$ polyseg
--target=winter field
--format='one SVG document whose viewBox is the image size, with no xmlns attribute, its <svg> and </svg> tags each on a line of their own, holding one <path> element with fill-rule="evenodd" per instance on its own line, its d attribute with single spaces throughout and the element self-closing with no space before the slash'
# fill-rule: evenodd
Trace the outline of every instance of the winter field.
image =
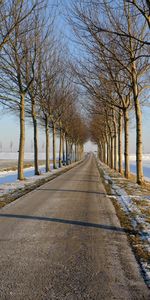
<svg viewBox="0 0 150 300">
<path fill-rule="evenodd" d="M 150 181 L 150 154 L 144 154 L 143 157 L 143 171 L 145 179 L 145 180 Z M 135 155 L 131 155 L 130 158 L 130 171 L 135 174 L 136 174 L 136 157 Z"/>
<path fill-rule="evenodd" d="M 17 171 L 18 170 L 13 171 L 14 167 L 17 169 L 17 158 L 18 154 L 17 152 L 15 153 L 0 153 L 0 183 L 1 187 L 0 189 L 2 192 L 2 185 L 7 184 L 11 184 L 17 182 Z M 45 173 L 45 167 L 43 164 L 45 160 L 45 153 L 39 153 L 39 168 L 41 175 Z M 40 177 L 38 176 L 34 176 L 34 167 L 24 168 L 24 174 L 25 178 L 31 178 L 35 177 L 35 179 Z M 33 163 L 34 159 L 34 154 L 32 153 L 25 153 L 25 163 Z M 53 166 L 51 162 L 50 164 L 50 168 L 52 172 L 53 169 Z M 50 160 L 52 163 L 52 156 L 50 156 Z M 56 157 L 57 159 L 58 162 L 58 152 Z M 9 168 L 9 170 L 6 169 Z M 12 166 L 12 171 L 11 169 Z"/>
<path fill-rule="evenodd" d="M 17 168 L 17 159 L 18 153 L 16 152 L 8 153 L 10 152 L 6 152 L 4 153 L 0 153 L 0 184 L 9 183 L 13 183 L 17 181 L 17 171 L 10 170 L 12 165 L 12 170 L 15 165 Z M 144 176 L 146 180 L 150 181 L 150 154 L 144 154 L 143 157 L 143 166 Z M 136 172 L 136 156 L 134 155 L 130 155 L 130 168 L 131 172 L 135 174 Z M 43 162 L 45 159 L 45 153 L 39 153 L 39 159 L 40 171 L 41 173 L 45 173 L 45 168 L 43 164 Z M 26 178 L 33 177 L 34 175 L 34 169 L 35 168 L 31 167 L 25 169 L 24 174 Z M 34 159 L 34 154 L 32 153 L 25 153 L 25 163 L 28 162 L 32 163 Z M 3 169 L 6 169 L 9 168 L 9 171 L 3 171 Z M 50 160 L 52 160 L 52 156 L 50 156 Z M 50 166 L 52 171 L 52 163 Z M 57 156 L 58 158 L 58 153 Z"/>
</svg>

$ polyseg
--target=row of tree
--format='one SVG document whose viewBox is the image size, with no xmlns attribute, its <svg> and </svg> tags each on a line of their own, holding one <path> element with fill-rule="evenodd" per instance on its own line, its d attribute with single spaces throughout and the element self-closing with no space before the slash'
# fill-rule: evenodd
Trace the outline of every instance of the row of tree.
<svg viewBox="0 0 150 300">
<path fill-rule="evenodd" d="M 64 57 L 66 51 L 60 40 L 58 41 L 56 30 L 56 12 L 52 6 L 46 7 L 46 0 L 37 0 L 33 1 L 27 0 L 9 0 L 0 2 L 0 12 L 1 16 L 0 21 L 0 99 L 1 107 L 4 107 L 18 115 L 20 122 L 20 129 L 18 167 L 18 179 L 24 179 L 24 158 L 25 136 L 25 123 L 26 119 L 33 124 L 34 144 L 34 152 L 35 174 L 39 175 L 38 154 L 38 125 L 44 127 L 46 143 L 46 171 L 50 171 L 50 127 L 53 133 L 53 168 L 57 168 L 56 161 L 56 139 L 59 134 L 59 168 L 62 164 L 62 161 L 68 164 L 68 152 L 71 152 L 74 144 L 76 155 L 75 160 L 80 159 L 83 152 L 83 144 L 86 138 L 86 127 L 78 111 L 77 106 L 78 94 L 72 81 L 69 77 L 66 68 L 66 63 Z M 46 12 L 51 11 L 50 15 Z"/>
<path fill-rule="evenodd" d="M 129 125 L 130 117 L 135 118 L 136 128 L 136 155 L 137 183 L 142 185 L 143 179 L 142 154 L 142 111 L 141 107 L 144 102 L 148 103 L 149 89 L 149 72 L 150 66 L 149 62 L 150 54 L 150 44 L 149 40 L 150 36 L 150 1 L 135 1 L 123 0 L 109 1 L 105 0 L 97 1 L 92 1 L 76 0 L 70 8 L 69 15 L 69 21 L 78 39 L 79 44 L 84 51 L 84 55 L 80 58 L 76 64 L 72 64 L 72 68 L 80 83 L 84 88 L 87 102 L 84 95 L 84 104 L 89 114 L 90 122 L 90 130 L 93 141 L 97 143 L 101 154 L 101 159 L 108 164 L 111 168 L 118 169 L 121 174 L 123 172 L 122 155 L 123 146 L 121 141 L 124 135 L 124 147 L 125 175 L 128 179 L 130 174 L 129 157 Z"/>
</svg>

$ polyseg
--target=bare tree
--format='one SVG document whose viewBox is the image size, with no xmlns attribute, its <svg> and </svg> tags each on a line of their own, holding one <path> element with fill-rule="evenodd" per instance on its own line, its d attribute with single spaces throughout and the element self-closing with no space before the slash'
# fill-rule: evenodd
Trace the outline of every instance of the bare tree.
<svg viewBox="0 0 150 300">
<path fill-rule="evenodd" d="M 0 4 L 0 51 L 2 50 L 4 46 L 9 40 L 13 34 L 16 27 L 22 23 L 27 18 L 31 15 L 32 15 L 35 10 L 39 8 L 43 1 L 42 1 L 33 0 L 31 5 L 30 1 L 19 0 L 21 1 L 13 0 L 9 0 L 5 1 L 1 1 Z"/>
<path fill-rule="evenodd" d="M 81 43 L 87 51 L 86 60 L 91 54 L 94 62 L 93 66 L 95 66 L 95 59 L 100 48 L 106 59 L 107 61 L 115 62 L 116 69 L 122 71 L 122 76 L 126 75 L 128 82 L 129 92 L 127 92 L 126 96 L 130 95 L 130 99 L 133 100 L 135 112 L 136 120 L 137 144 L 137 149 L 136 153 L 137 161 L 137 181 L 140 185 L 143 181 L 142 160 L 142 117 L 140 104 L 141 100 L 140 99 L 142 91 L 145 88 L 144 77 L 149 68 L 147 50 L 144 46 L 148 43 L 143 43 L 143 38 L 148 34 L 144 23 L 139 21 L 137 17 L 134 13 L 129 4 L 127 5 L 126 1 L 121 1 L 120 10 L 117 9 L 118 2 L 115 2 L 113 6 L 107 1 L 102 1 L 101 4 L 97 1 L 93 2 L 80 1 L 76 1 L 73 7 L 73 12 L 72 25 Z M 101 19 L 102 12 L 104 12 L 103 23 Z M 91 58 L 89 65 L 93 63 Z M 115 7 L 117 12 L 115 14 Z"/>
<path fill-rule="evenodd" d="M 0 80 L 1 80 L 0 86 L 1 90 L 1 101 L 8 107 L 13 110 L 19 111 L 20 119 L 20 138 L 19 147 L 18 170 L 18 179 L 24 179 L 23 169 L 24 165 L 24 156 L 25 134 L 25 104 L 28 90 L 32 83 L 34 79 L 35 75 L 35 71 L 34 67 L 36 59 L 36 54 L 37 54 L 34 41 L 34 32 L 37 25 L 34 21 L 36 19 L 30 16 L 24 20 L 16 24 L 7 44 L 5 44 L 1 53 L 1 65 L 0 63 L 1 76 Z M 17 15 L 13 15 L 14 23 L 16 23 Z"/>
</svg>

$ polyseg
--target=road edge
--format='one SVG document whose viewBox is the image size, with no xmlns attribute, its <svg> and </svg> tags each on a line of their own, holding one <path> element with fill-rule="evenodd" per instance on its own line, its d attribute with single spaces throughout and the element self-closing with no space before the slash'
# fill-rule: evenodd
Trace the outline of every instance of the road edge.
<svg viewBox="0 0 150 300">
<path fill-rule="evenodd" d="M 46 183 L 51 181 L 63 174 L 70 170 L 79 165 L 86 160 L 86 156 L 85 158 L 77 162 L 72 163 L 71 165 L 65 166 L 60 169 L 54 173 L 50 173 L 47 177 L 39 179 L 37 177 L 37 180 L 33 183 L 28 183 L 28 185 L 25 185 L 25 187 L 18 189 L 15 190 L 10 193 L 4 194 L 4 195 L 0 197 L 0 209 L 1 209 L 6 206 L 18 199 L 27 194 L 31 192 L 37 188 L 45 184 Z"/>
<path fill-rule="evenodd" d="M 105 175 L 103 169 L 99 166 L 97 158 L 95 157 L 96 164 L 99 172 L 102 183 L 106 191 L 106 194 L 112 194 L 112 197 L 108 196 L 111 201 L 114 207 L 116 212 L 116 216 L 118 217 L 120 224 L 123 229 L 125 229 L 125 234 L 126 234 L 129 245 L 131 248 L 137 262 L 138 263 L 141 275 L 148 289 L 150 289 L 150 282 L 148 277 L 147 279 L 147 275 L 142 263 L 143 259 L 143 253 L 139 253 L 137 250 L 135 239 L 139 238 L 138 237 L 138 231 L 137 234 L 135 232 L 134 235 L 129 233 L 131 230 L 131 232 L 134 231 L 131 221 L 127 214 L 122 210 L 121 206 L 114 198 L 114 191 L 112 188 L 112 182 L 110 181 L 106 182 L 104 175 Z"/>
</svg>

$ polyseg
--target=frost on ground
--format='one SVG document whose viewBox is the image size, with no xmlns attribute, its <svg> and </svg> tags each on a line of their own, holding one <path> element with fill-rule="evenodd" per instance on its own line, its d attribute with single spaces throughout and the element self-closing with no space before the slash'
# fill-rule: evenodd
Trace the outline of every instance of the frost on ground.
<svg viewBox="0 0 150 300">
<path fill-rule="evenodd" d="M 145 187 L 141 187 L 137 184 L 128 180 L 123 177 L 117 172 L 111 169 L 106 165 L 99 161 L 98 160 L 98 165 L 100 169 L 102 169 L 103 173 L 104 181 L 107 186 L 111 187 L 112 197 L 110 196 L 117 204 L 127 217 L 129 220 L 132 228 L 131 232 L 130 241 L 132 245 L 138 259 L 140 263 L 144 276 L 146 283 L 150 288 L 150 193 L 149 189 Z"/>
<path fill-rule="evenodd" d="M 21 181 L 17 180 L 15 182 L 2 184 L 0 186 L 0 197 L 4 195 L 15 191 L 19 189 L 22 189 L 31 184 L 37 181 L 38 180 L 46 178 L 53 174 L 55 171 L 51 172 L 49 172 L 44 174 L 42 173 L 41 175 L 37 176 L 32 176 Z M 8 176 L 9 175 L 15 175 L 18 173 L 15 171 L 4 171 L 4 172 L 0 172 L 0 177 L 4 175 L 4 173 Z M 28 171 L 32 170 L 34 168 L 28 168 Z"/>
</svg>

